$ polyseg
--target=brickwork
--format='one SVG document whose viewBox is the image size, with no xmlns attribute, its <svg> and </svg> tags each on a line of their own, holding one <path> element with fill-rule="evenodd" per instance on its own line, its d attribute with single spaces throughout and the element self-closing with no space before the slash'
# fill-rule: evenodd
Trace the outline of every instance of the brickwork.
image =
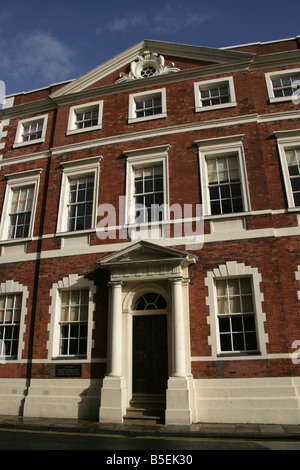
<svg viewBox="0 0 300 470">
<path fill-rule="evenodd" d="M 206 237 L 203 249 L 191 253 L 198 255 L 198 262 L 189 268 L 189 308 L 191 367 L 194 378 L 220 378 L 283 377 L 299 375 L 299 366 L 291 362 L 292 342 L 300 338 L 299 302 L 298 298 L 299 284 L 295 277 L 300 261 L 299 211 L 287 211 L 287 199 L 275 132 L 299 129 L 299 106 L 291 102 L 269 103 L 265 74 L 272 71 L 284 71 L 300 67 L 288 54 L 299 48 L 298 39 L 261 45 L 241 46 L 224 51 L 224 55 L 238 51 L 260 56 L 287 52 L 287 66 L 274 55 L 273 65 L 254 63 L 250 65 L 227 62 L 224 66 L 211 59 L 193 58 L 165 55 L 166 64 L 174 62 L 181 72 L 154 78 L 148 82 L 142 80 L 129 84 L 114 86 L 120 72 L 129 73 L 129 63 L 125 64 L 73 94 L 53 98 L 51 94 L 63 90 L 67 83 L 15 96 L 13 108 L 1 111 L 0 119 L 10 118 L 0 167 L 0 205 L 2 214 L 7 186 L 7 176 L 41 168 L 40 182 L 32 237 L 26 241 L 20 260 L 8 261 L 9 253 L 14 256 L 13 243 L 1 242 L 0 283 L 12 279 L 28 287 L 26 326 L 24 337 L 25 346 L 21 362 L 13 360 L 0 365 L 0 376 L 11 378 L 54 378 L 54 365 L 48 352 L 51 294 L 52 285 L 71 273 L 85 276 L 96 284 L 92 358 L 91 364 L 83 361 L 82 378 L 103 378 L 106 370 L 108 311 L 108 274 L 99 268 L 97 260 L 114 251 L 109 245 L 128 240 L 99 240 L 94 230 L 89 232 L 87 245 L 74 247 L 74 252 L 66 254 L 64 248 L 72 237 L 57 233 L 57 216 L 59 208 L 64 163 L 101 156 L 98 198 L 97 205 L 105 203 L 118 208 L 119 196 L 126 196 L 126 151 L 168 145 L 168 191 L 170 204 L 199 204 L 203 202 L 197 141 L 241 135 L 244 154 L 251 211 L 241 215 L 244 225 L 243 234 L 215 233 L 207 216 L 205 222 Z M 211 359 L 212 351 L 207 339 L 212 333 L 207 320 L 209 309 L 206 300 L 208 293 L 204 280 L 208 273 L 228 261 L 236 261 L 257 269 L 261 276 L 261 291 L 264 297 L 263 308 L 266 318 L 264 326 L 268 339 L 266 346 L 268 357 Z M 195 113 L 194 83 L 206 80 L 213 80 L 233 76 L 237 106 Z M 163 118 L 128 124 L 129 94 L 166 88 L 167 117 Z M 91 103 L 97 100 L 104 100 L 102 129 L 70 135 L 66 135 L 71 106 Z M 45 142 L 14 148 L 18 122 L 23 119 L 34 118 L 43 114 L 49 114 Z M 185 241 L 181 241 L 172 248 L 183 249 Z M 206 67 L 215 71 L 205 73 Z M 245 60 L 253 60 L 245 53 Z"/>
</svg>

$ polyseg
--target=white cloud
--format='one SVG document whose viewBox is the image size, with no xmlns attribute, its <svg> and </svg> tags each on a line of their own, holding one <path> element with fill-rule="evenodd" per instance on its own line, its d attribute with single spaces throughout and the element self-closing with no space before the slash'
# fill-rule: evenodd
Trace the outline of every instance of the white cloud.
<svg viewBox="0 0 300 470">
<path fill-rule="evenodd" d="M 72 61 L 73 52 L 70 49 L 51 34 L 46 32 L 28 32 L 17 38 L 0 52 L 0 59 L 2 65 L 10 76 L 14 78 L 27 77 L 34 77 L 36 81 L 41 81 L 47 84 L 74 77 L 71 75 L 75 73 L 75 67 Z"/>
<path fill-rule="evenodd" d="M 112 32 L 122 32 L 126 31 L 129 27 L 134 27 L 141 26 L 145 24 L 146 18 L 145 14 L 141 13 L 136 14 L 135 13 L 124 16 L 123 16 L 119 18 L 115 16 L 114 20 L 107 25 L 107 29 Z"/>
<path fill-rule="evenodd" d="M 97 29 L 97 33 L 105 31 L 122 33 L 128 32 L 129 29 L 138 27 L 145 32 L 164 33 L 176 32 L 190 27 L 203 24 L 211 20 L 215 17 L 215 14 L 210 12 L 198 14 L 194 9 L 182 7 L 178 4 L 168 3 L 159 12 L 149 11 L 147 13 L 135 12 L 130 12 L 125 15 L 115 17 L 104 26 Z"/>
</svg>

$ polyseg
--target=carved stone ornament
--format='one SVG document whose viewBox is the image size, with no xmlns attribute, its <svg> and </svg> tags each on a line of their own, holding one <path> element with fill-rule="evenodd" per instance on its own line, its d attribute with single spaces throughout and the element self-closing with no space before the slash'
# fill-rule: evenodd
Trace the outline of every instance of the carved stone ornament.
<svg viewBox="0 0 300 470">
<path fill-rule="evenodd" d="M 135 61 L 131 62 L 131 69 L 129 74 L 121 73 L 120 78 L 116 80 L 116 83 L 120 83 L 132 80 L 147 78 L 154 76 L 180 71 L 180 69 L 174 67 L 175 64 L 171 62 L 169 65 L 165 66 L 165 61 L 163 56 L 156 53 L 152 53 L 149 51 L 144 51 Z"/>
</svg>

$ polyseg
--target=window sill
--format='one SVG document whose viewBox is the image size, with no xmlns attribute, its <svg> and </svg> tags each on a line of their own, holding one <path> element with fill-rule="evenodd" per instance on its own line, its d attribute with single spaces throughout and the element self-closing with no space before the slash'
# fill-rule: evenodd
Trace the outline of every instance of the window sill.
<svg viewBox="0 0 300 470">
<path fill-rule="evenodd" d="M 246 211 L 244 212 L 230 213 L 226 214 L 208 215 L 204 215 L 204 220 L 210 220 L 214 221 L 215 220 L 219 220 L 231 218 L 231 219 L 245 217 L 253 214 L 252 213 L 251 211 Z"/>
<path fill-rule="evenodd" d="M 21 142 L 17 142 L 13 144 L 13 148 L 17 148 L 22 147 L 33 145 L 40 144 L 45 142 L 45 138 L 42 138 L 38 139 L 29 141 Z"/>
<path fill-rule="evenodd" d="M 269 103 L 272 104 L 284 102 L 289 102 L 293 100 L 293 96 L 295 98 L 297 98 L 298 95 L 289 95 L 291 96 L 279 97 L 269 97 Z"/>
<path fill-rule="evenodd" d="M 235 359 L 247 357 L 251 358 L 256 357 L 260 357 L 261 355 L 262 354 L 258 351 L 254 352 L 240 352 L 234 353 L 236 352 L 231 352 L 225 353 L 225 352 L 217 354 L 217 358 L 222 358 L 222 359 L 226 358 L 231 359 Z"/>
<path fill-rule="evenodd" d="M 0 240 L 0 245 L 4 245 L 2 246 L 9 245 L 7 246 L 13 245 L 24 244 L 29 242 L 32 241 L 32 238 L 30 237 L 26 238 L 20 238 L 8 240 Z"/>
<path fill-rule="evenodd" d="M 195 110 L 195 112 L 202 112 L 221 109 L 232 107 L 236 107 L 237 105 L 237 103 L 235 102 L 231 102 L 229 103 L 216 105 L 196 107 Z"/>
<path fill-rule="evenodd" d="M 150 116 L 138 118 L 128 118 L 128 124 L 132 124 L 138 122 L 144 122 L 157 119 L 162 119 L 167 117 L 167 113 L 163 113 L 161 114 Z"/>
<path fill-rule="evenodd" d="M 73 237 L 85 235 L 88 235 L 96 232 L 96 229 L 94 228 L 90 229 L 74 231 L 62 232 L 58 232 L 53 235 L 56 237 Z"/>
<path fill-rule="evenodd" d="M 19 361 L 19 360 L 17 356 L 9 357 L 5 357 L 1 356 L 0 360 L 0 364 L 5 365 L 5 363 L 10 362 L 8 363 L 15 362 Z"/>
<path fill-rule="evenodd" d="M 87 361 L 87 356 L 58 356 L 56 357 L 52 357 L 52 361 L 57 361 L 61 362 L 66 361 Z"/>
<path fill-rule="evenodd" d="M 67 136 L 72 135 L 81 134 L 85 132 L 89 132 L 93 131 L 102 130 L 102 125 L 96 125 L 98 126 L 87 127 L 89 128 L 75 129 L 71 129 L 67 130 L 66 135 Z"/>
</svg>

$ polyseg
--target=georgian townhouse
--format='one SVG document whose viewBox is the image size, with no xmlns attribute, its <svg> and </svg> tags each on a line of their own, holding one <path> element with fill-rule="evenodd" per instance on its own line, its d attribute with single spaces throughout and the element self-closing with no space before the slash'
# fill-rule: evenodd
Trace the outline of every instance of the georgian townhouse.
<svg viewBox="0 0 300 470">
<path fill-rule="evenodd" d="M 155 416 L 170 425 L 204 422 L 300 423 L 300 314 L 299 310 L 300 288 L 300 98 L 300 39 L 296 38 L 219 49 L 145 40 L 77 79 L 7 96 L 0 114 L 0 414 L 34 417 L 70 417 L 121 423 L 126 420 Z"/>
</svg>

